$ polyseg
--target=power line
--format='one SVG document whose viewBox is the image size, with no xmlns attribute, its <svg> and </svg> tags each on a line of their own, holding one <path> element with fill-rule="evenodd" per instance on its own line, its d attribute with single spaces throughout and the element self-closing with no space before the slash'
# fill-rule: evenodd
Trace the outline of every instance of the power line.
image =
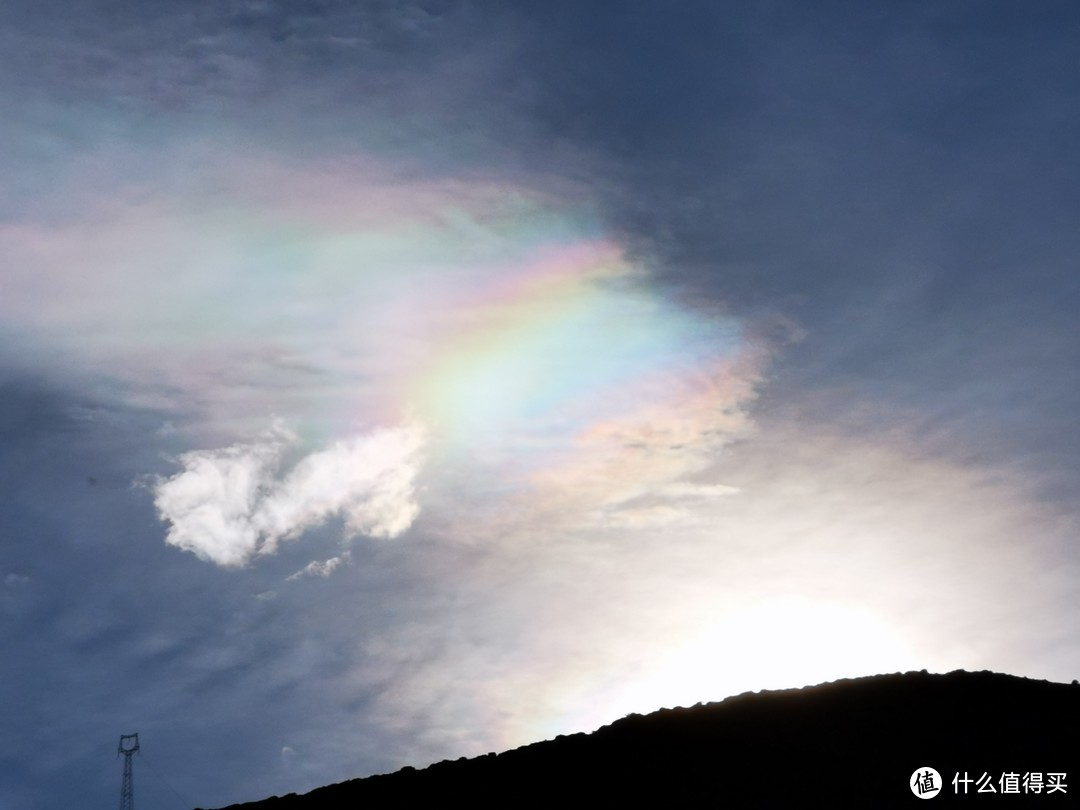
<svg viewBox="0 0 1080 810">
<path fill-rule="evenodd" d="M 153 764 L 150 759 L 143 755 L 142 759 L 152 772 L 176 797 L 181 802 L 181 806 L 186 807 L 193 807 L 197 804 L 183 795 L 175 788 L 168 781 Z"/>
</svg>

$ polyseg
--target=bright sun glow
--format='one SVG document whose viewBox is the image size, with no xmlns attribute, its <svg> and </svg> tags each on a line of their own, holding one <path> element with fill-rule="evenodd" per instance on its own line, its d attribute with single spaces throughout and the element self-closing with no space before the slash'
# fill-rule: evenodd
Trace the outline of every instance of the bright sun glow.
<svg viewBox="0 0 1080 810">
<path fill-rule="evenodd" d="M 690 706 L 700 702 L 718 701 L 731 695 L 749 691 L 798 687 L 849 677 L 915 669 L 917 659 L 906 643 L 878 617 L 859 608 L 799 599 L 784 599 L 761 603 L 729 614 L 708 627 L 683 639 L 638 679 L 612 695 L 609 705 L 596 708 L 607 716 L 595 718 L 602 724 L 632 712 L 645 713 L 664 707 Z"/>
</svg>

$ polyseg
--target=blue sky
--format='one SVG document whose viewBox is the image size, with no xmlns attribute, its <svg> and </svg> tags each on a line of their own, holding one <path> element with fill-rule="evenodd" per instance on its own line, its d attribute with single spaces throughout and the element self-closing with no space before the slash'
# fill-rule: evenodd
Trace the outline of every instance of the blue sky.
<svg viewBox="0 0 1080 810">
<path fill-rule="evenodd" d="M 0 805 L 32 809 L 116 801 L 119 734 L 142 734 L 135 789 L 141 804 L 212 807 L 593 728 L 630 712 L 884 671 L 986 669 L 1070 681 L 1080 668 L 1075 615 L 1080 349 L 1072 319 L 1080 304 L 1076 57 L 1080 15 L 1071 3 L 726 3 L 236 2 L 214 4 L 12 3 L 0 8 L 0 631 L 3 635 Z"/>
</svg>

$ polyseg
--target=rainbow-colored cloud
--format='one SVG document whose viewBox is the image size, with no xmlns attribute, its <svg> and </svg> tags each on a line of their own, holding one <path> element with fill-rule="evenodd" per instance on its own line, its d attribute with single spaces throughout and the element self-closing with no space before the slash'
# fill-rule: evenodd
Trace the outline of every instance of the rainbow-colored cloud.
<svg viewBox="0 0 1080 810">
<path fill-rule="evenodd" d="M 17 259 L 10 289 L 0 306 L 31 351 L 122 381 L 133 399 L 164 409 L 198 448 L 181 460 L 188 485 L 196 467 L 207 471 L 240 452 L 212 450 L 222 444 L 262 453 L 256 438 L 277 418 L 319 459 L 317 450 L 382 427 L 420 423 L 428 434 L 429 488 L 457 487 L 448 471 L 467 462 L 473 481 L 497 480 L 534 504 L 551 502 L 563 516 L 615 509 L 700 469 L 704 458 L 741 427 L 758 372 L 757 355 L 732 318 L 693 311 L 657 290 L 643 261 L 631 259 L 590 214 L 585 195 L 555 198 L 520 185 L 468 176 L 418 180 L 382 163 L 355 159 L 290 165 L 256 159 L 206 167 L 202 179 L 139 178 L 125 193 L 91 201 L 62 221 L 22 221 L 0 229 L 0 251 Z M 234 565 L 274 543 L 250 525 L 243 547 L 223 549 L 209 522 L 185 527 L 199 504 L 177 511 L 164 507 L 174 480 L 161 482 L 157 503 L 183 546 Z M 250 521 L 258 509 L 252 498 L 227 507 Z M 220 510 L 221 488 L 208 487 L 206 507 Z M 257 475 L 277 475 L 263 464 L 251 485 L 267 489 Z"/>
</svg>

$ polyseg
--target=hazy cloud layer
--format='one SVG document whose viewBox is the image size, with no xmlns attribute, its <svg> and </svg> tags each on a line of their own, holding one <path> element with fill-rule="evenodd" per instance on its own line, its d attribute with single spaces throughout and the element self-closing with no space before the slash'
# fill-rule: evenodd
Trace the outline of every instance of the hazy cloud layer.
<svg viewBox="0 0 1080 810">
<path fill-rule="evenodd" d="M 279 427 L 256 442 L 207 451 L 186 452 L 178 460 L 184 470 L 154 483 L 154 497 L 161 519 L 170 523 L 165 542 L 223 566 L 242 566 L 257 554 L 274 554 L 280 541 L 292 539 L 335 516 L 344 519 L 347 538 L 361 534 L 381 538 L 394 538 L 409 528 L 420 509 L 415 497 L 415 479 L 421 462 L 422 430 L 417 425 L 384 429 L 334 442 L 329 448 L 305 455 L 289 469 L 283 470 L 285 453 L 298 442 L 294 435 Z M 314 573 L 329 573 L 336 565 L 329 562 L 311 568 Z"/>
<path fill-rule="evenodd" d="M 437 630 L 420 621 L 403 626 L 398 635 L 372 634 L 355 652 L 371 665 L 342 676 L 336 688 L 362 691 L 365 677 L 384 684 L 374 715 L 391 736 L 413 741 L 399 761 L 435 761 L 459 750 L 474 754 L 596 725 L 623 713 L 711 699 L 714 694 L 783 686 L 791 671 L 803 672 L 808 683 L 856 672 L 907 670 L 931 660 L 934 668 L 998 668 L 1035 676 L 1035 657 L 1057 679 L 1067 679 L 1075 656 L 1053 633 L 1025 636 L 1026 620 L 1049 621 L 1074 587 L 1067 572 L 1045 572 L 1042 561 L 1070 544 L 1077 522 L 1041 508 L 1022 475 L 1011 469 L 988 470 L 940 460 L 905 437 L 853 437 L 831 425 L 772 421 L 699 476 L 700 481 L 730 481 L 734 484 L 672 485 L 665 493 L 674 499 L 700 498 L 692 520 L 672 524 L 629 516 L 618 525 L 544 534 L 541 542 L 502 547 L 502 554 L 473 557 L 467 550 L 429 555 L 433 578 L 467 564 L 472 578 L 436 592 L 454 618 Z M 447 675 L 470 685 L 449 695 L 437 687 Z M 519 695 L 530 694 L 530 706 L 521 706 Z M 452 626 L 450 639 L 437 637 Z"/>
<path fill-rule="evenodd" d="M 5 0 L 0 6 L 0 624 L 4 636 L 0 806 L 31 810 L 116 802 L 116 734 L 142 731 L 141 806 L 155 806 L 155 770 L 192 806 L 215 807 L 595 727 L 629 711 L 895 668 L 988 668 L 1068 682 L 1080 671 L 1076 494 L 1080 480 L 1079 228 L 1080 101 L 1076 79 L 1077 3 L 711 3 L 443 0 L 225 0 L 219 3 Z M 356 534 L 401 542 L 348 542 Z"/>
</svg>

